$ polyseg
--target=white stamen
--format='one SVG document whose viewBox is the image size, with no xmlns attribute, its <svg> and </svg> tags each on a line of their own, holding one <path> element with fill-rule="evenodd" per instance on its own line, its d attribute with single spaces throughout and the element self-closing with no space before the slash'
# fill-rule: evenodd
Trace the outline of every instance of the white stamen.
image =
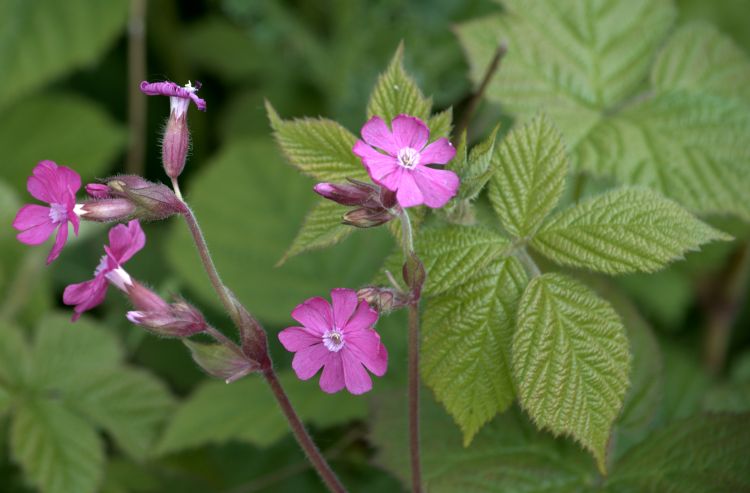
<svg viewBox="0 0 750 493">
<path fill-rule="evenodd" d="M 336 352 L 340 351 L 344 346 L 344 334 L 336 328 L 332 330 L 328 330 L 324 333 L 323 338 L 323 342 L 325 346 L 329 351 Z"/>
<path fill-rule="evenodd" d="M 400 165 L 407 169 L 413 169 L 419 164 L 420 158 L 420 153 L 416 150 L 410 147 L 401 148 L 398 152 L 397 158 Z"/>
</svg>

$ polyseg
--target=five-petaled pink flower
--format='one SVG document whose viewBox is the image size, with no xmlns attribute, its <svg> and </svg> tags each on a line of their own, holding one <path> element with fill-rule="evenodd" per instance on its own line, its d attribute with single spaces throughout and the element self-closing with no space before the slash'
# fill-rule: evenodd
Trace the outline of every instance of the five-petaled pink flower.
<svg viewBox="0 0 750 493">
<path fill-rule="evenodd" d="M 452 171 L 432 168 L 427 165 L 434 164 L 447 164 L 455 155 L 456 151 L 448 139 L 443 137 L 428 145 L 430 131 L 423 121 L 416 117 L 405 115 L 399 115 L 392 120 L 392 131 L 381 118 L 375 115 L 362 127 L 361 134 L 364 141 L 358 140 L 352 151 L 360 157 L 372 180 L 378 184 L 396 193 L 398 203 L 403 207 L 410 207 L 424 204 L 432 208 L 439 208 L 445 205 L 457 192 L 459 185 L 459 177 Z"/>
<path fill-rule="evenodd" d="M 13 222 L 13 227 L 22 232 L 17 235 L 18 240 L 29 245 L 38 245 L 45 242 L 57 228 L 56 240 L 47 258 L 47 265 L 58 257 L 68 238 L 68 223 L 73 224 L 74 234 L 78 234 L 80 221 L 79 217 L 82 213 L 80 205 L 76 206 L 75 195 L 81 186 L 81 178 L 76 172 L 66 166 L 59 166 L 54 162 L 46 160 L 37 164 L 27 182 L 27 189 L 34 198 L 48 203 L 49 207 L 33 204 L 24 205 L 18 212 Z"/>
<path fill-rule="evenodd" d="M 328 393 L 336 393 L 345 387 L 353 394 L 362 394 L 372 389 L 372 381 L 365 368 L 377 376 L 382 376 L 386 372 L 388 356 L 385 346 L 381 343 L 379 334 L 372 328 L 379 316 L 365 301 L 359 302 L 355 290 L 338 288 L 331 291 L 332 307 L 325 299 L 318 297 L 311 298 L 296 307 L 290 315 L 303 326 L 285 328 L 277 337 L 288 351 L 295 352 L 292 365 L 298 377 L 303 380 L 311 379 L 323 367 L 320 383 L 321 389 Z"/>
<path fill-rule="evenodd" d="M 111 283 L 121 290 L 127 293 L 129 287 L 133 285 L 132 279 L 121 266 L 145 246 L 145 235 L 138 221 L 133 219 L 126 225 L 120 224 L 110 229 L 109 234 L 109 245 L 104 247 L 105 253 L 94 272 L 94 278 L 88 281 L 67 286 L 63 295 L 63 300 L 66 305 L 74 305 L 73 321 L 77 320 L 82 313 L 97 306 L 103 302 L 107 293 L 108 283 Z"/>
</svg>

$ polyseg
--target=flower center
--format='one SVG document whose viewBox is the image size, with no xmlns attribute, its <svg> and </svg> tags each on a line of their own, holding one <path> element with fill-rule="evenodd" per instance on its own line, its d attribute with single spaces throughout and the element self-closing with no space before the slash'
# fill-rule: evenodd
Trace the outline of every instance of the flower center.
<svg viewBox="0 0 750 493">
<path fill-rule="evenodd" d="M 50 210 L 49 214 L 50 220 L 55 224 L 66 222 L 68 217 L 67 212 L 67 208 L 65 205 L 54 203 L 50 204 Z"/>
<path fill-rule="evenodd" d="M 414 169 L 419 163 L 420 159 L 420 155 L 418 151 L 410 147 L 404 147 L 406 148 L 401 148 L 398 152 L 397 158 L 400 165 L 408 169 Z"/>
<path fill-rule="evenodd" d="M 96 277 L 108 269 L 108 258 L 106 254 L 101 257 L 100 262 L 96 268 L 94 272 L 94 277 Z"/>
<path fill-rule="evenodd" d="M 323 342 L 325 346 L 329 351 L 336 352 L 340 351 L 344 345 L 344 334 L 337 329 L 333 329 L 325 332 L 323 336 Z"/>
</svg>

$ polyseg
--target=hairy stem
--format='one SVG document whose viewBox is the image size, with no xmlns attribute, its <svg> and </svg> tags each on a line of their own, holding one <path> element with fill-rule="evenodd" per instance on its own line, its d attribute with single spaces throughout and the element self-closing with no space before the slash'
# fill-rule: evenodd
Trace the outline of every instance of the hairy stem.
<svg viewBox="0 0 750 493">
<path fill-rule="evenodd" d="M 517 251 L 516 255 L 518 259 L 524 267 L 529 277 L 532 278 L 540 276 L 541 272 L 535 261 L 533 259 L 529 254 L 525 247 L 518 250 Z"/>
<path fill-rule="evenodd" d="M 346 493 L 345 489 L 315 444 L 295 411 L 273 369 L 269 368 L 263 374 L 290 425 L 295 437 L 305 453 L 310 462 L 311 462 L 330 491 L 337 493 Z"/>
<path fill-rule="evenodd" d="M 458 124 L 455 129 L 454 136 L 459 139 L 463 132 L 467 130 L 473 116 L 492 78 L 500 67 L 501 60 L 507 52 L 507 46 L 502 42 L 497 48 L 493 57 L 476 92 L 472 96 L 467 105 Z"/>
<path fill-rule="evenodd" d="M 130 0 L 130 15 L 128 27 L 128 111 L 129 143 L 126 160 L 126 169 L 129 174 L 143 175 L 144 167 L 146 118 L 146 110 L 147 98 L 139 92 L 139 83 L 146 78 L 145 20 L 146 14 L 146 0 Z"/>
</svg>

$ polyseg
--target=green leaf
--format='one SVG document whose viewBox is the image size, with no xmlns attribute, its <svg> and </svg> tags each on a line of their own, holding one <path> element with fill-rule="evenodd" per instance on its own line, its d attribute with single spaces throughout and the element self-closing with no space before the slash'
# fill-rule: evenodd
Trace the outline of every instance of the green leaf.
<svg viewBox="0 0 750 493">
<path fill-rule="evenodd" d="M 332 182 L 342 182 L 349 178 L 367 180 L 367 174 L 360 160 L 353 154 L 352 149 L 357 139 L 353 134 L 334 121 L 320 118 L 316 119 L 309 118 L 290 120 L 282 120 L 270 104 L 266 101 L 266 108 L 274 133 L 274 137 L 288 161 L 304 173 L 319 181 Z"/>
<path fill-rule="evenodd" d="M 555 433 L 570 435 L 593 453 L 600 471 L 605 472 L 606 447 L 612 425 L 622 407 L 625 394 L 629 384 L 630 356 L 627 338 L 619 317 L 610 304 L 599 298 L 588 288 L 577 281 L 559 274 L 546 274 L 532 280 L 526 288 L 520 303 L 517 326 L 513 340 L 513 375 L 521 405 L 538 425 Z"/>
<path fill-rule="evenodd" d="M 20 330 L 3 320 L 0 324 L 0 387 L 9 390 L 23 386 L 27 383 L 31 358 L 29 348 Z"/>
<path fill-rule="evenodd" d="M 219 382 L 206 382 L 199 386 L 194 392 L 176 411 L 163 435 L 156 452 L 163 455 L 212 443 L 224 443 L 231 440 L 248 442 L 261 447 L 268 447 L 289 433 L 289 427 L 265 381 L 259 376 L 252 376 L 230 385 Z M 303 420 L 321 426 L 328 426 L 364 417 L 367 412 L 364 399 L 341 393 L 333 395 L 323 393 L 314 381 L 300 381 L 291 372 L 281 374 L 280 379 L 293 404 Z"/>
<path fill-rule="evenodd" d="M 420 415 L 422 429 L 430 432 L 422 432 L 422 471 L 425 490 L 434 493 L 538 493 L 546 492 L 565 493 L 589 493 L 594 491 L 595 474 L 590 459 L 579 448 L 540 432 L 515 408 L 497 417 L 480 431 L 469 448 L 463 447 L 460 433 L 440 406 L 426 396 L 422 400 Z M 373 407 L 374 418 L 369 439 L 378 446 L 377 460 L 383 467 L 397 475 L 405 484 L 409 484 L 408 429 L 402 398 L 403 388 L 399 392 L 379 396 Z"/>
<path fill-rule="evenodd" d="M 127 0 L 115 0 L 104 3 L 94 0 L 71 0 L 64 2 L 53 0 L 42 0 L 30 2 L 22 0 L 11 0 L 0 3 L 0 87 L 4 88 L 0 95 L 0 108 L 19 97 L 33 91 L 52 80 L 93 62 L 105 53 L 125 27 L 127 18 L 128 4 Z M 76 121 L 73 117 L 67 121 Z"/>
<path fill-rule="evenodd" d="M 415 239 L 415 249 L 428 274 L 422 293 L 430 295 L 439 294 L 461 284 L 501 255 L 509 245 L 508 240 L 487 228 L 456 226 L 428 228 L 422 229 Z M 402 250 L 396 250 L 386 261 L 384 268 L 399 279 L 404 260 Z M 380 281 L 386 282 L 384 276 Z"/>
<path fill-rule="evenodd" d="M 600 195 L 560 212 L 546 223 L 532 240 L 532 245 L 536 250 L 558 263 L 568 266 L 579 267 L 612 274 L 656 271 L 672 261 L 683 258 L 685 253 L 698 249 L 700 245 L 717 240 L 730 240 L 729 236 L 703 223 L 674 202 L 646 189 L 624 188 Z"/>
<path fill-rule="evenodd" d="M 430 117 L 427 121 L 427 125 L 430 131 L 430 142 L 442 137 L 450 138 L 453 125 L 453 108 L 449 106 L 449 108 Z"/>
<path fill-rule="evenodd" d="M 738 99 L 746 104 L 750 103 L 750 59 L 729 37 L 722 34 L 713 26 L 704 22 L 693 22 L 679 28 L 671 37 L 657 58 L 651 73 L 651 81 L 654 88 L 661 93 L 677 90 L 702 91 L 721 96 Z"/>
<path fill-rule="evenodd" d="M 461 185 L 458 192 L 457 199 L 471 200 L 475 199 L 493 175 L 494 170 L 492 166 L 492 161 L 494 154 L 496 137 L 500 127 L 498 124 L 491 132 L 487 138 L 473 147 L 467 157 L 464 149 L 460 145 L 457 154 L 457 158 L 450 163 L 456 163 L 451 168 L 458 174 L 461 180 Z M 462 142 L 465 147 L 465 140 Z"/>
<path fill-rule="evenodd" d="M 653 61 L 655 49 L 661 44 L 675 17 L 675 9 L 669 0 L 636 0 L 632 1 L 606 0 L 595 2 L 584 0 L 545 0 L 530 2 L 519 0 L 503 0 L 504 14 L 462 24 L 457 29 L 459 39 L 468 55 L 472 80 L 478 85 L 499 43 L 504 41 L 509 48 L 501 67 L 487 89 L 487 99 L 501 103 L 511 111 L 525 119 L 543 110 L 558 124 L 568 143 L 575 145 L 601 117 L 603 111 L 618 104 L 641 86 Z"/>
<path fill-rule="evenodd" d="M 28 478 L 44 493 L 87 493 L 96 491 L 102 477 L 104 462 L 104 456 L 102 444 L 94 429 L 82 418 L 72 413 L 55 400 L 47 399 L 38 399 L 31 402 L 26 402 L 20 406 L 14 416 L 11 429 L 11 452 L 15 461 L 19 463 Z"/>
<path fill-rule="evenodd" d="M 424 311 L 421 371 L 425 382 L 435 393 L 437 400 L 443 403 L 464 433 L 464 445 L 468 446 L 479 429 L 499 412 L 504 411 L 512 402 L 515 395 L 510 371 L 511 347 L 517 306 L 527 281 L 523 268 L 515 258 L 506 258 L 492 264 L 449 291 L 428 301 Z"/>
<path fill-rule="evenodd" d="M 378 115 L 388 123 L 399 114 L 411 115 L 427 121 L 430 116 L 432 101 L 424 96 L 414 80 L 406 71 L 403 66 L 403 60 L 404 48 L 402 43 L 398 48 L 385 72 L 380 75 L 370 97 L 367 109 L 368 118 Z"/>
<path fill-rule="evenodd" d="M 702 366 L 700 360 L 699 355 L 685 347 L 663 344 L 664 370 L 664 381 L 661 412 L 659 417 L 662 424 L 668 424 L 676 420 L 693 416 L 701 411 L 701 404 L 711 384 L 711 379 Z"/>
<path fill-rule="evenodd" d="M 494 172 L 490 182 L 489 198 L 505 229 L 516 238 L 531 237 L 560 199 L 568 169 L 568 163 L 563 143 L 560 134 L 545 116 L 541 115 L 522 127 L 511 131 L 498 148 L 492 164 Z"/>
<path fill-rule="evenodd" d="M 614 493 L 639 491 L 644 492 L 678 492 L 682 493 L 735 492 L 750 490 L 750 455 L 746 452 L 750 439 L 750 429 L 747 425 L 750 413 L 735 415 L 698 416 L 677 422 L 652 434 L 649 438 L 631 450 L 616 466 L 607 482 L 608 490 Z"/>
<path fill-rule="evenodd" d="M 2 419 L 7 411 L 10 409 L 12 402 L 12 398 L 10 394 L 2 387 L 0 387 L 0 419 Z"/>
<path fill-rule="evenodd" d="M 185 338 L 183 342 L 189 349 L 192 357 L 196 364 L 207 373 L 212 376 L 223 380 L 228 384 L 233 382 L 245 376 L 254 371 L 258 370 L 259 364 L 251 360 L 241 353 L 234 351 L 225 345 L 212 343 L 199 343 Z"/>
<path fill-rule="evenodd" d="M 123 450 L 136 460 L 142 460 L 149 454 L 160 430 L 173 408 L 173 399 L 165 386 L 151 375 L 143 371 L 129 368 L 119 368 L 106 373 L 98 373 L 81 381 L 79 387 L 70 393 L 68 401 L 72 408 L 84 416 L 92 423 L 108 432 Z"/>
<path fill-rule="evenodd" d="M 83 182 L 104 175 L 125 143 L 125 130 L 97 105 L 79 97 L 61 94 L 48 94 L 25 101 L 5 110 L 0 121 L 0 148 L 5 149 L 3 159 L 5 164 L 3 171 L 4 178 L 26 197 L 26 181 L 33 167 L 41 160 L 52 159 L 59 164 L 71 167 L 81 174 Z"/>
<path fill-rule="evenodd" d="M 342 224 L 342 216 L 350 209 L 327 199 L 320 199 L 305 218 L 304 223 L 286 252 L 276 265 L 281 266 L 290 258 L 310 250 L 321 249 L 341 242 L 354 231 L 354 227 Z"/>
<path fill-rule="evenodd" d="M 201 225 L 224 282 L 255 315 L 265 321 L 283 324 L 290 321 L 289 314 L 294 307 L 307 298 L 325 293 L 333 286 L 359 286 L 371 280 L 390 248 L 391 241 L 385 231 L 372 231 L 365 235 L 355 235 L 348 241 L 324 252 L 315 252 L 290 259 L 279 269 L 273 267 L 296 235 L 296 228 L 315 199 L 309 182 L 282 161 L 269 138 L 234 142 L 226 147 L 194 177 L 197 187 L 189 192 L 190 203 Z M 168 257 L 175 271 L 203 301 L 218 304 L 217 299 L 202 269 L 188 229 L 180 221 L 173 225 L 167 245 Z"/>
</svg>

